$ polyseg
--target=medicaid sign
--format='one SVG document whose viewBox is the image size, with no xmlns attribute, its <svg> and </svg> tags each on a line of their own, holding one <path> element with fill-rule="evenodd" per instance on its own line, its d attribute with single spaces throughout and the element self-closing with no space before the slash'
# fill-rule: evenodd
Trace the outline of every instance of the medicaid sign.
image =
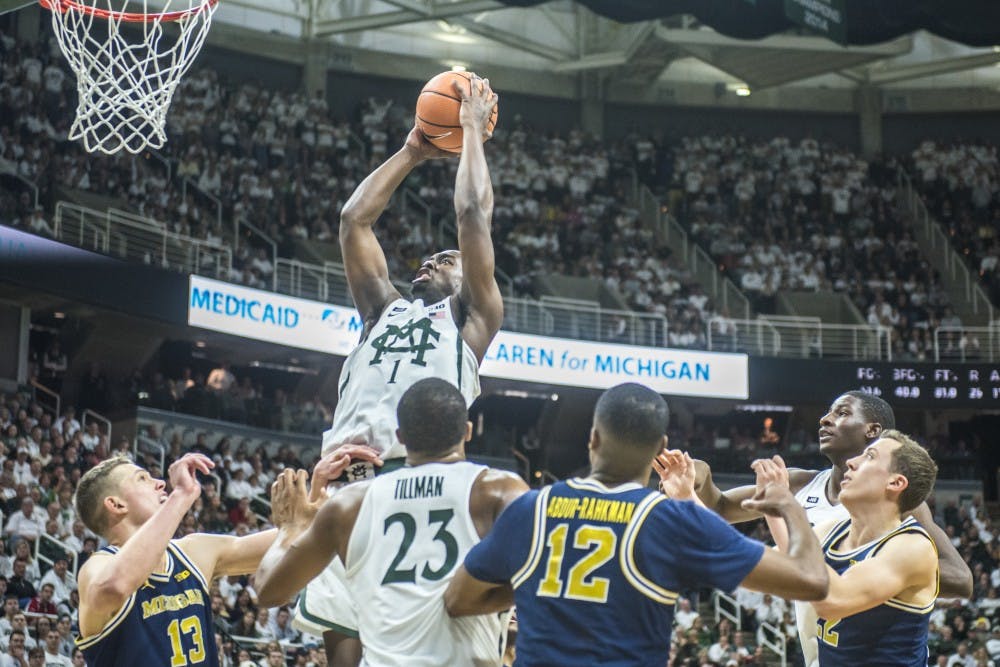
<svg viewBox="0 0 1000 667">
<path fill-rule="evenodd" d="M 500 331 L 489 348 L 481 367 L 481 376 L 519 381 L 600 389 L 631 381 L 641 383 L 662 394 L 739 399 L 748 399 L 748 359 L 746 355 L 609 344 Z M 357 345 L 362 328 L 362 322 L 356 310 L 244 287 L 192 275 L 190 279 L 188 321 L 190 325 L 277 344 L 345 356 Z"/>
<path fill-rule="evenodd" d="M 188 325 L 254 339 L 294 347 L 345 356 L 358 344 L 363 322 L 355 309 L 282 295 L 191 275 L 188 302 Z"/>
<path fill-rule="evenodd" d="M 496 378 L 603 389 L 625 382 L 638 382 L 662 394 L 739 399 L 748 399 L 748 355 L 620 345 L 556 338 L 501 331 L 493 341 L 481 366 L 481 375 Z"/>
</svg>

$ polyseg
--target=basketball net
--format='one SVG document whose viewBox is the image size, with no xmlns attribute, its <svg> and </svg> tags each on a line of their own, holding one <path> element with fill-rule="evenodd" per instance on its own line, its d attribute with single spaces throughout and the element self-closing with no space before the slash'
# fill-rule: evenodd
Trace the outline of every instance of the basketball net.
<svg viewBox="0 0 1000 667">
<path fill-rule="evenodd" d="M 62 51 L 77 77 L 78 107 L 69 134 L 69 140 L 81 140 L 87 151 L 114 154 L 124 149 L 134 154 L 148 148 L 161 148 L 166 142 L 166 120 L 171 100 L 181 78 L 187 71 L 204 43 L 218 0 L 160 0 L 154 9 L 147 0 L 40 0 L 41 5 L 51 10 L 53 27 Z M 125 32 L 121 31 L 123 24 L 131 24 Z"/>
</svg>

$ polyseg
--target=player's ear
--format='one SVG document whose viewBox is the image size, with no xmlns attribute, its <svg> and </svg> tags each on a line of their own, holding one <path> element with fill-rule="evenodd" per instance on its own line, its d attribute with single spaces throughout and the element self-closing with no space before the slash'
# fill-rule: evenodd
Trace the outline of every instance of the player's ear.
<svg viewBox="0 0 1000 667">
<path fill-rule="evenodd" d="M 900 495 L 908 486 L 908 479 L 902 474 L 894 473 L 890 478 L 887 485 L 888 489 Z"/>
<path fill-rule="evenodd" d="M 471 439 L 473 432 L 473 423 L 470 421 L 466 421 L 466 430 L 463 442 L 467 442 L 471 441 Z"/>
<path fill-rule="evenodd" d="M 396 434 L 397 441 L 404 445 L 406 444 L 401 431 L 398 427 L 395 431 L 395 436 Z"/>
<path fill-rule="evenodd" d="M 590 439 L 588 443 L 588 449 L 591 451 L 596 451 L 600 446 L 600 437 L 598 429 L 596 427 L 592 427 L 590 434 Z"/>
<path fill-rule="evenodd" d="M 866 437 L 871 441 L 879 437 L 883 430 L 882 425 L 876 422 L 872 422 L 867 425 Z"/>
<path fill-rule="evenodd" d="M 104 508 L 110 515 L 115 516 L 123 515 L 128 511 L 124 500 L 117 496 L 108 496 L 104 498 L 103 504 Z"/>
</svg>

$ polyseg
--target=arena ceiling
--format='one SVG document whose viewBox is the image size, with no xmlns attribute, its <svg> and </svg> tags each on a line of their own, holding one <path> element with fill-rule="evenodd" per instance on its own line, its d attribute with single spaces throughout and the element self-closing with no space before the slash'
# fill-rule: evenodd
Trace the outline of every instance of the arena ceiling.
<svg viewBox="0 0 1000 667">
<path fill-rule="evenodd" d="M 491 66 L 520 69 L 635 87 L 690 83 L 722 85 L 741 94 L 775 88 L 931 88 L 952 87 L 1000 89 L 1000 2 L 967 0 L 962 11 L 947 8 L 951 0 L 844 0 L 847 16 L 864 16 L 862 29 L 852 28 L 848 18 L 847 47 L 794 26 L 776 9 L 781 0 L 550 0 L 222 0 L 215 19 L 219 22 L 308 41 L 321 40 L 349 49 L 437 60 L 444 66 L 461 66 L 488 71 Z M 0 0 L 0 12 L 25 5 L 25 0 Z M 99 0 L 118 4 L 143 0 Z M 602 14 L 631 21 L 624 24 Z"/>
</svg>

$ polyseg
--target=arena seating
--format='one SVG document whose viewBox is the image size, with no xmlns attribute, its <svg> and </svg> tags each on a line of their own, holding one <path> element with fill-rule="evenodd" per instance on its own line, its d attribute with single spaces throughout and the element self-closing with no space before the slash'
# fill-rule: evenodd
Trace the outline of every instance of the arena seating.
<svg viewBox="0 0 1000 667">
<path fill-rule="evenodd" d="M 847 295 L 870 325 L 892 328 L 895 357 L 921 360 L 933 354 L 933 330 L 947 313 L 948 299 L 940 280 L 920 252 L 905 217 L 897 207 L 893 161 L 869 163 L 845 149 L 809 138 L 795 143 L 783 138 L 754 142 L 732 135 L 685 137 L 675 147 L 671 198 L 684 225 L 752 299 L 759 312 L 774 312 L 776 293 L 786 290 L 833 290 Z"/>
<path fill-rule="evenodd" d="M 1000 304 L 1000 187 L 1000 166 L 995 145 L 984 143 L 966 143 L 940 144 L 926 140 L 911 153 L 907 162 L 915 186 L 920 190 L 929 209 L 945 227 L 955 248 L 967 259 L 970 267 L 979 277 L 995 306 Z"/>
</svg>

